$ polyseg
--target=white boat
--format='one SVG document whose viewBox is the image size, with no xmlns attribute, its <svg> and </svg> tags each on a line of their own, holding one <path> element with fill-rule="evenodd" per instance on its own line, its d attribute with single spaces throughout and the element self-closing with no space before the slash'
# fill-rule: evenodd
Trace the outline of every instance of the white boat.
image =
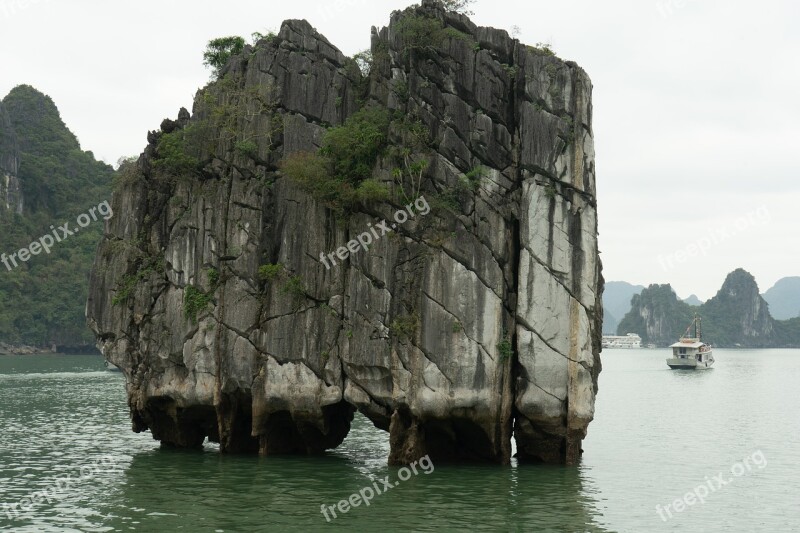
<svg viewBox="0 0 800 533">
<path fill-rule="evenodd" d="M 673 357 L 667 359 L 666 362 L 671 369 L 709 369 L 715 362 L 713 355 L 711 346 L 703 342 L 701 336 L 701 318 L 696 316 L 685 333 L 678 342 L 670 346 L 673 351 Z M 693 326 L 695 327 L 695 333 L 694 337 L 688 336 Z"/>
<path fill-rule="evenodd" d="M 617 348 L 636 349 L 641 348 L 641 342 L 642 340 L 640 336 L 634 333 L 629 333 L 625 336 L 614 336 L 606 335 L 602 337 L 602 348 Z"/>
</svg>

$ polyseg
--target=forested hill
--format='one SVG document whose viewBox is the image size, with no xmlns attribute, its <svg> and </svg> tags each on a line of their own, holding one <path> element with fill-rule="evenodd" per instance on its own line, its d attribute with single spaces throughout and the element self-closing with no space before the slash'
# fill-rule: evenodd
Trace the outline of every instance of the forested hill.
<svg viewBox="0 0 800 533">
<path fill-rule="evenodd" d="M 692 306 L 680 300 L 669 285 L 652 285 L 633 298 L 631 310 L 619 324 L 618 334 L 637 333 L 642 337 L 644 342 L 665 346 L 674 343 L 684 332 L 696 312 L 703 318 L 703 339 L 721 347 L 742 347 L 759 348 L 800 346 L 800 319 L 779 321 L 772 318 L 767 303 L 760 294 L 756 281 L 751 274 L 741 268 L 729 274 L 716 296 L 700 306 Z"/>
<path fill-rule="evenodd" d="M 0 342 L 41 346 L 93 344 L 93 338 L 85 324 L 85 306 L 89 273 L 97 244 L 103 233 L 104 221 L 101 217 L 53 246 L 49 254 L 41 250 L 26 262 L 15 259 L 17 266 L 8 257 L 67 223 L 71 231 L 78 227 L 77 218 L 110 198 L 113 168 L 96 160 L 91 152 L 83 151 L 75 135 L 66 127 L 52 99 L 28 85 L 15 87 L 0 103 L 0 237 L 0 253 L 5 254 L 5 263 L 0 264 Z"/>
</svg>

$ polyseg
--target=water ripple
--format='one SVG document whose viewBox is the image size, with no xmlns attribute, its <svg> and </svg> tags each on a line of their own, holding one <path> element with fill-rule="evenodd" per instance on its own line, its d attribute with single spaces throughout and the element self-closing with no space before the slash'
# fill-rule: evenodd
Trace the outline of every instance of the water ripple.
<svg viewBox="0 0 800 533">
<path fill-rule="evenodd" d="M 362 417 L 357 417 L 347 440 L 336 450 L 320 458 L 232 456 L 220 454 L 215 444 L 193 452 L 162 449 L 148 435 L 131 433 L 122 374 L 103 372 L 100 358 L 0 358 L 0 419 L 3 429 L 0 451 L 0 503 L 14 504 L 40 490 L 52 493 L 51 501 L 41 501 L 14 519 L 0 512 L 0 529 L 24 532 L 79 531 L 318 531 L 324 528 L 367 531 L 708 531 L 795 530 L 800 520 L 797 495 L 791 491 L 800 473 L 800 424 L 794 414 L 800 405 L 800 394 L 793 385 L 800 376 L 800 351 L 719 352 L 717 369 L 707 372 L 672 372 L 665 368 L 662 351 L 606 351 L 597 404 L 597 418 L 590 428 L 584 460 L 580 467 L 515 465 L 509 467 L 436 465 L 431 475 L 421 472 L 383 494 L 327 523 L 320 506 L 332 506 L 385 477 L 397 481 L 399 469 L 387 466 L 388 436 Z M 655 505 L 666 505 L 759 449 L 769 462 L 710 495 L 704 505 L 696 505 L 664 522 L 655 511 Z M 56 482 L 69 474 L 72 483 L 58 492 Z M 91 477 L 81 479 L 81 468 L 93 468 Z"/>
</svg>

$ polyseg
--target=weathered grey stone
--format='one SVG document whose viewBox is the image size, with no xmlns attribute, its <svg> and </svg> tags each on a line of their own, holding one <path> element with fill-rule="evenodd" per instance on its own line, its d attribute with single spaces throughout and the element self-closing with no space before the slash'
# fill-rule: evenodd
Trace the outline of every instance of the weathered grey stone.
<svg viewBox="0 0 800 533">
<path fill-rule="evenodd" d="M 139 161 L 140 178 L 117 189 L 107 235 L 98 252 L 87 313 L 105 356 L 125 372 L 134 427 L 174 446 L 197 446 L 205 437 L 220 442 L 223 450 L 273 453 L 318 453 L 340 444 L 357 409 L 390 434 L 392 463 L 405 463 L 429 453 L 434 460 L 510 461 L 512 430 L 522 459 L 575 463 L 593 411 L 598 372 L 602 314 L 591 120 L 591 82 L 579 67 L 525 47 L 502 31 L 479 27 L 427 0 L 421 6 L 393 14 L 390 27 L 373 31 L 373 52 L 389 55 L 376 62 L 367 81 L 344 56 L 305 21 L 287 21 L 276 38 L 262 41 L 223 68 L 221 79 L 197 94 L 192 117 L 163 123 Z M 396 187 L 395 201 L 368 206 L 343 221 L 280 172 L 280 160 L 297 152 L 317 150 L 328 125 L 341 125 L 358 107 L 362 98 L 421 122 L 432 137 L 421 192 L 429 209 L 329 270 L 318 257 L 341 247 L 381 219 L 388 220 L 406 204 Z M 208 102 L 245 109 L 228 128 L 203 133 L 202 170 L 182 179 L 165 179 L 154 165 L 159 139 L 168 131 L 189 131 L 213 117 Z M 431 49 L 408 51 L 398 28 L 403 15 L 431 16 L 457 31 Z M 209 301 L 193 317 L 187 316 L 185 303 L 199 290 Z M 381 158 L 373 175 L 393 186 L 391 160 Z M 256 139 L 256 152 L 245 156 L 235 146 L 246 139 Z M 259 275 L 260 265 L 283 265 L 270 280 Z M 462 184 L 472 170 L 481 178 L 473 189 Z M 401 143 L 404 133 L 393 126 L 389 141 Z"/>
</svg>

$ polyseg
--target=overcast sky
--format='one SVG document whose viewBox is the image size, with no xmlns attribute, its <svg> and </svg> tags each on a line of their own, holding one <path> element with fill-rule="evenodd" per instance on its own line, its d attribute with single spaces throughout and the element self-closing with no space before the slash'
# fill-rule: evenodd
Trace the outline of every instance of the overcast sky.
<svg viewBox="0 0 800 533">
<path fill-rule="evenodd" d="M 781 277 L 800 274 L 798 147 L 800 143 L 800 2 L 788 0 L 743 1 L 703 0 L 478 0 L 474 7 L 476 24 L 511 30 L 516 24 L 524 43 L 550 42 L 560 57 L 578 62 L 594 82 L 594 129 L 597 157 L 601 249 L 606 280 L 622 280 L 638 284 L 671 283 L 682 298 L 694 292 L 704 300 L 714 295 L 727 273 L 741 266 L 755 275 L 763 292 Z M 181 105 L 191 109 L 193 94 L 209 80 L 201 61 L 206 41 L 219 36 L 276 30 L 285 18 L 305 18 L 348 56 L 369 46 L 370 27 L 386 25 L 391 11 L 416 3 L 408 0 L 179 1 L 59 0 L 0 0 L 0 98 L 18 84 L 30 84 L 52 97 L 84 149 L 109 162 L 142 152 L 148 130 L 157 129 L 163 117 L 175 117 Z"/>
</svg>

